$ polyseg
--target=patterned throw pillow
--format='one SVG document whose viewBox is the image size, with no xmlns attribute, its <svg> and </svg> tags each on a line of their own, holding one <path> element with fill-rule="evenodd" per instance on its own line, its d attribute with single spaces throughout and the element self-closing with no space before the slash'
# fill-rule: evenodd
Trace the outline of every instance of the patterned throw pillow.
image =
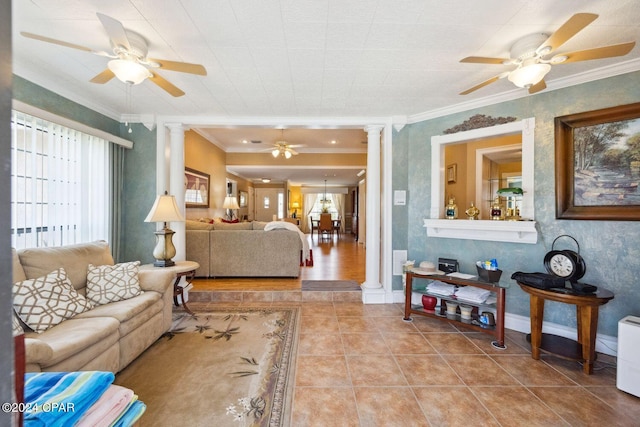
<svg viewBox="0 0 640 427">
<path fill-rule="evenodd" d="M 120 264 L 96 266 L 89 264 L 88 269 L 86 295 L 89 300 L 96 305 L 103 305 L 111 302 L 115 302 L 132 298 L 139 295 L 143 292 L 140 286 L 139 281 L 138 273 L 140 262 L 135 261 Z"/>
<path fill-rule="evenodd" d="M 13 306 L 16 313 L 24 323 L 36 332 L 41 333 L 65 320 L 92 308 L 92 304 L 74 289 L 63 267 L 59 269 L 36 279 L 28 279 L 13 284 Z"/>
<path fill-rule="evenodd" d="M 15 337 L 24 334 L 24 330 L 21 325 L 15 312 L 15 310 L 13 310 L 12 317 L 12 335 Z"/>
</svg>

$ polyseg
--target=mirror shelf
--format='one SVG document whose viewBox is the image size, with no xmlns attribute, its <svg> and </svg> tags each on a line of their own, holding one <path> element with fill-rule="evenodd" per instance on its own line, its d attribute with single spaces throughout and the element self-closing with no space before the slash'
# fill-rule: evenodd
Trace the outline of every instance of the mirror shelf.
<svg viewBox="0 0 640 427">
<path fill-rule="evenodd" d="M 536 222 L 534 220 L 534 138 L 535 118 L 529 118 L 509 123 L 450 134 L 434 136 L 431 140 L 431 153 L 432 159 L 431 168 L 431 203 L 430 218 L 424 220 L 424 225 L 427 229 L 427 236 L 432 237 L 451 238 L 536 244 L 537 240 Z M 445 198 L 445 152 L 444 147 L 448 144 L 455 144 L 473 140 L 511 134 L 521 134 L 522 154 L 522 188 L 523 192 L 521 216 L 525 221 L 466 220 L 462 219 L 453 220 L 444 218 Z"/>
</svg>

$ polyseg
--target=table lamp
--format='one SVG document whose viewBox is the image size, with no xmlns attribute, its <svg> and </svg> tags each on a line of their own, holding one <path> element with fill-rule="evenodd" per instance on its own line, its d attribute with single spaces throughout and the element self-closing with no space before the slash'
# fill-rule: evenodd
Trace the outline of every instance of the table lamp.
<svg viewBox="0 0 640 427">
<path fill-rule="evenodd" d="M 228 210 L 227 211 L 227 216 L 229 220 L 233 220 L 233 215 L 234 217 L 233 210 L 239 209 L 239 206 L 236 197 L 229 195 L 227 196 L 226 196 L 223 204 L 223 208 Z"/>
<path fill-rule="evenodd" d="M 297 217 L 297 209 L 300 208 L 300 205 L 298 201 L 294 201 L 292 204 L 292 206 L 294 209 L 294 211 L 292 217 L 295 218 Z"/>
<path fill-rule="evenodd" d="M 158 195 L 148 215 L 144 221 L 147 222 L 164 222 L 163 229 L 155 231 L 156 245 L 153 251 L 153 255 L 156 260 L 153 266 L 160 267 L 169 267 L 176 264 L 172 259 L 176 254 L 176 249 L 172 241 L 172 237 L 175 232 L 168 227 L 167 223 L 172 221 L 177 222 L 185 221 L 178 207 L 174 196 L 170 196 L 165 190 L 165 195 Z"/>
</svg>

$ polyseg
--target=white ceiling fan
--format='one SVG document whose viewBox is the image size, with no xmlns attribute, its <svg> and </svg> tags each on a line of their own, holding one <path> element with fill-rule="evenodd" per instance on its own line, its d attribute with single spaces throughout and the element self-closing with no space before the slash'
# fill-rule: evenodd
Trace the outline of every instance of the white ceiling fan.
<svg viewBox="0 0 640 427">
<path fill-rule="evenodd" d="M 293 149 L 294 148 L 303 147 L 303 145 L 292 145 L 287 143 L 284 139 L 283 135 L 283 131 L 281 128 L 281 139 L 277 141 L 272 145 L 275 147 L 264 151 L 270 151 L 274 158 L 276 158 L 283 155 L 286 159 L 290 159 L 294 155 L 300 154 Z"/>
<path fill-rule="evenodd" d="M 96 13 L 109 37 L 113 53 L 93 50 L 87 47 L 27 32 L 20 32 L 25 37 L 84 51 L 112 59 L 107 63 L 108 68 L 103 71 L 89 81 L 103 85 L 115 77 L 127 84 L 139 84 L 148 79 L 173 96 L 178 97 L 184 95 L 183 91 L 159 75 L 155 70 L 161 69 L 206 76 L 206 69 L 201 65 L 147 57 L 148 49 L 147 41 L 141 35 L 129 30 L 125 29 L 121 22 L 104 14 Z"/>
<path fill-rule="evenodd" d="M 631 42 L 555 55 L 548 59 L 544 58 L 553 52 L 597 18 L 598 14 L 586 13 L 578 13 L 573 16 L 551 35 L 539 33 L 523 37 L 514 43 L 510 52 L 510 58 L 467 57 L 459 61 L 465 63 L 476 63 L 502 65 L 517 65 L 515 69 L 504 72 L 464 91 L 459 95 L 465 95 L 506 77 L 514 84 L 519 87 L 527 88 L 530 94 L 538 92 L 546 88 L 544 77 L 551 69 L 553 65 L 627 55 L 633 48 L 636 42 Z"/>
</svg>

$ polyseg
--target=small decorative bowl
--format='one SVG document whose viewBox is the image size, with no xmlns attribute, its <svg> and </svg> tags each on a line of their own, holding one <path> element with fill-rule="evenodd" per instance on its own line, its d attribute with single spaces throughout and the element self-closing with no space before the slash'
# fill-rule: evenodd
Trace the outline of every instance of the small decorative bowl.
<svg viewBox="0 0 640 427">
<path fill-rule="evenodd" d="M 430 313 L 434 313 L 435 312 L 435 308 L 437 304 L 437 298 L 433 296 L 427 295 L 422 295 L 422 303 L 425 310 L 426 311 Z"/>
</svg>

